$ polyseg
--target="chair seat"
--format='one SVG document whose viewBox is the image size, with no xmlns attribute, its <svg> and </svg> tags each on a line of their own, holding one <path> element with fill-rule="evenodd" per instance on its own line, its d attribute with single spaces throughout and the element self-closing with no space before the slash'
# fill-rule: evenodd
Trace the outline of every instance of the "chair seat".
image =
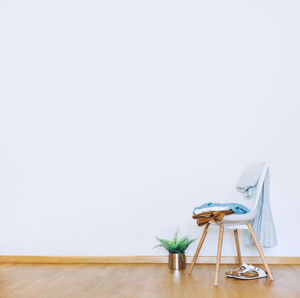
<svg viewBox="0 0 300 298">
<path fill-rule="evenodd" d="M 232 214 L 224 216 L 224 217 L 222 221 L 217 224 L 219 224 L 223 223 L 225 225 L 245 225 L 252 222 L 252 221 L 255 217 L 257 213 L 257 210 L 254 210 L 250 212 L 245 214 Z M 216 222 L 212 221 L 209 223 L 213 224 Z"/>
<path fill-rule="evenodd" d="M 223 218 L 223 223 L 225 224 L 229 223 L 236 224 L 245 224 L 249 223 L 255 218 L 256 212 L 249 212 L 251 213 L 241 214 L 234 214 L 228 215 Z"/>
<path fill-rule="evenodd" d="M 210 227 L 213 228 L 219 228 L 220 225 L 223 224 L 225 229 L 238 230 L 248 230 L 247 224 L 241 223 L 232 223 L 234 222 L 229 223 L 225 223 L 222 221 L 217 223 L 213 221 L 212 221 L 208 223 L 210 223 Z"/>
</svg>

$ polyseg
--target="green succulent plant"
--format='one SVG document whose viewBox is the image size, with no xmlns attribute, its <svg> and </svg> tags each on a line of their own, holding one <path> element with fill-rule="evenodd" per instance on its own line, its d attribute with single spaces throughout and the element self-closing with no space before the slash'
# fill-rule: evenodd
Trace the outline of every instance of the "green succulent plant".
<svg viewBox="0 0 300 298">
<path fill-rule="evenodd" d="M 197 239 L 189 239 L 189 237 L 187 236 L 185 236 L 179 239 L 178 236 L 178 230 L 177 230 L 172 240 L 168 240 L 159 238 L 155 236 L 155 237 L 160 243 L 153 248 L 161 247 L 165 248 L 169 253 L 178 254 L 180 255 L 183 260 L 183 254 L 190 244 L 194 242 Z"/>
</svg>

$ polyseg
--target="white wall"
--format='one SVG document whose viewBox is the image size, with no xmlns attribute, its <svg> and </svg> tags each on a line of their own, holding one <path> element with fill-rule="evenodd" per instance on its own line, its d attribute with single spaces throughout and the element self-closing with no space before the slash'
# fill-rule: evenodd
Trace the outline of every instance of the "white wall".
<svg viewBox="0 0 300 298">
<path fill-rule="evenodd" d="M 279 241 L 278 248 L 265 250 L 266 255 L 285 256 L 299 256 L 299 211 L 300 127 L 299 123 L 300 101 L 299 81 L 300 77 L 299 1 L 107 1 L 1 1 L 0 3 L 0 122 L 0 167 L 0 254 L 33 255 L 151 255 L 166 254 L 162 249 L 152 250 L 156 242 L 153 236 L 171 237 L 178 226 L 183 233 L 199 237 L 200 231 L 191 217 L 193 207 L 207 201 L 225 201 L 242 169 L 250 161 L 267 160 L 271 167 L 271 200 Z M 202 254 L 215 256 L 217 236 L 216 232 L 208 235 Z M 233 235 L 225 233 L 223 255 L 235 255 Z M 242 246 L 242 254 L 256 255 L 255 249 Z M 195 244 L 187 253 L 194 253 Z"/>
</svg>

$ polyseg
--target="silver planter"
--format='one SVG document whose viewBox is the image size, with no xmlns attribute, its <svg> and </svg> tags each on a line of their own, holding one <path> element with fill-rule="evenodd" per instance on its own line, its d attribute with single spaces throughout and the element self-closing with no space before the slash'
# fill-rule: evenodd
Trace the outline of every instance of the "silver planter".
<svg viewBox="0 0 300 298">
<path fill-rule="evenodd" d="M 175 254 L 171 253 L 169 255 L 169 260 L 168 265 L 170 269 L 178 270 L 179 269 L 184 269 L 185 267 L 185 254 L 182 254 L 182 258 L 179 254 Z"/>
</svg>

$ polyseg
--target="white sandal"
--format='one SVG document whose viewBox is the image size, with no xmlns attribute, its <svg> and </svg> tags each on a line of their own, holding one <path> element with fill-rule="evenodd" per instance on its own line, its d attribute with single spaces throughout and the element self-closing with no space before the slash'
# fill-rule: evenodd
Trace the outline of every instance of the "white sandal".
<svg viewBox="0 0 300 298">
<path fill-rule="evenodd" d="M 257 267 L 255 267 L 251 265 L 243 264 L 243 265 L 236 269 L 237 270 L 232 270 L 228 272 L 225 273 L 225 276 L 228 277 L 239 279 L 248 280 L 252 279 L 256 279 L 260 278 L 267 277 L 267 274 L 261 269 Z"/>
</svg>

